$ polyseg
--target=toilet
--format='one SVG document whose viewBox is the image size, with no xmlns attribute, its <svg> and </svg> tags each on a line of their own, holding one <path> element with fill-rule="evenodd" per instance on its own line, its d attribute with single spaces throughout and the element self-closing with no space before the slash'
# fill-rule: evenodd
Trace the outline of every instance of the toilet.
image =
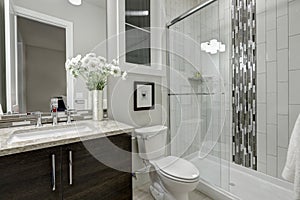
<svg viewBox="0 0 300 200">
<path fill-rule="evenodd" d="M 176 157 L 172 156 L 166 156 L 167 132 L 168 127 L 163 126 L 159 125 L 157 126 L 147 127 L 134 130 L 136 135 L 138 143 L 139 156 L 147 163 L 151 166 L 150 169 L 150 176 L 151 182 L 150 191 L 155 200 L 188 200 L 188 193 L 196 189 L 199 182 L 200 177 L 198 169 L 190 162 L 181 158 Z"/>
</svg>

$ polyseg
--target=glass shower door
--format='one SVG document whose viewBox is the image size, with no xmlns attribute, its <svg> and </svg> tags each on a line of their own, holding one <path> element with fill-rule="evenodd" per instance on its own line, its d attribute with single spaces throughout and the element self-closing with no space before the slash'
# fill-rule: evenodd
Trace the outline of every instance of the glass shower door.
<svg viewBox="0 0 300 200">
<path fill-rule="evenodd" d="M 228 162 L 224 162 L 224 152 L 229 152 L 228 144 L 221 135 L 226 131 L 224 127 L 225 121 L 225 98 L 226 96 L 224 86 L 224 69 L 221 69 L 220 60 L 220 55 L 225 51 L 226 47 L 220 39 L 219 5 L 218 1 L 211 4 L 169 27 L 168 34 L 168 44 L 169 78 L 170 128 L 171 135 L 170 142 L 171 155 L 186 158 L 195 164 L 199 170 L 203 182 L 226 189 L 228 185 L 228 178 L 221 178 L 229 176 Z"/>
</svg>

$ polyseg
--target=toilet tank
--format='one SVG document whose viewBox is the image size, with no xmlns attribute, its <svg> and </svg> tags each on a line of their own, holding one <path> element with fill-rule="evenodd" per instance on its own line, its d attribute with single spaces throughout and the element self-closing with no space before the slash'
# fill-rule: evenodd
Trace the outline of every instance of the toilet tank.
<svg viewBox="0 0 300 200">
<path fill-rule="evenodd" d="M 139 154 L 140 157 L 145 160 L 152 160 L 165 156 L 167 137 L 167 127 L 159 125 L 157 126 L 147 127 L 134 130 L 137 138 Z"/>
</svg>

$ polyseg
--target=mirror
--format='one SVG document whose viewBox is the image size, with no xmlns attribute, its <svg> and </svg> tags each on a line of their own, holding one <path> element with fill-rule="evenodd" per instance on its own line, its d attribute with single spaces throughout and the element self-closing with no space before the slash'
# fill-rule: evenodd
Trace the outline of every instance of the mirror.
<svg viewBox="0 0 300 200">
<path fill-rule="evenodd" d="M 4 0 L 0 0 L 0 111 L 4 111 L 6 110 L 6 87 L 5 82 L 6 84 L 5 74 L 6 76 L 5 67 L 5 37 L 4 16 Z M 2 112 L 0 112 L 1 115 Z"/>
<path fill-rule="evenodd" d="M 65 101 L 67 107 L 78 109 L 91 109 L 89 97 L 89 93 L 83 81 L 79 79 L 74 80 L 70 74 L 65 71 L 65 63 L 66 59 L 80 54 L 84 55 L 90 52 L 93 52 L 100 56 L 107 57 L 106 52 L 106 0 L 84 0 L 80 6 L 71 4 L 68 0 L 16 0 L 12 1 L 8 0 L 0 0 L 4 2 L 4 20 L 0 21 L 1 25 L 5 23 L 5 52 L 0 52 L 2 56 L 5 54 L 5 70 L 2 63 L 0 71 L 1 75 L 0 88 L 1 86 L 0 102 L 3 106 L 4 112 L 18 112 L 22 113 L 36 111 L 49 112 L 51 98 L 56 97 L 62 97 Z M 2 46 L 3 40 L 0 40 Z M 6 79 L 3 81 L 2 77 Z"/>
</svg>

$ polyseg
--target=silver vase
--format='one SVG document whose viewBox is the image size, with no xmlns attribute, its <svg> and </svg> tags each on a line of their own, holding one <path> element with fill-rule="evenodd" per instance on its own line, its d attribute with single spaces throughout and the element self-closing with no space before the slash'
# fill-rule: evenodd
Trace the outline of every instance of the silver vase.
<svg viewBox="0 0 300 200">
<path fill-rule="evenodd" d="M 103 119 L 103 91 L 101 90 L 94 90 L 92 91 L 93 95 L 93 120 L 98 121 L 104 120 Z"/>
</svg>

